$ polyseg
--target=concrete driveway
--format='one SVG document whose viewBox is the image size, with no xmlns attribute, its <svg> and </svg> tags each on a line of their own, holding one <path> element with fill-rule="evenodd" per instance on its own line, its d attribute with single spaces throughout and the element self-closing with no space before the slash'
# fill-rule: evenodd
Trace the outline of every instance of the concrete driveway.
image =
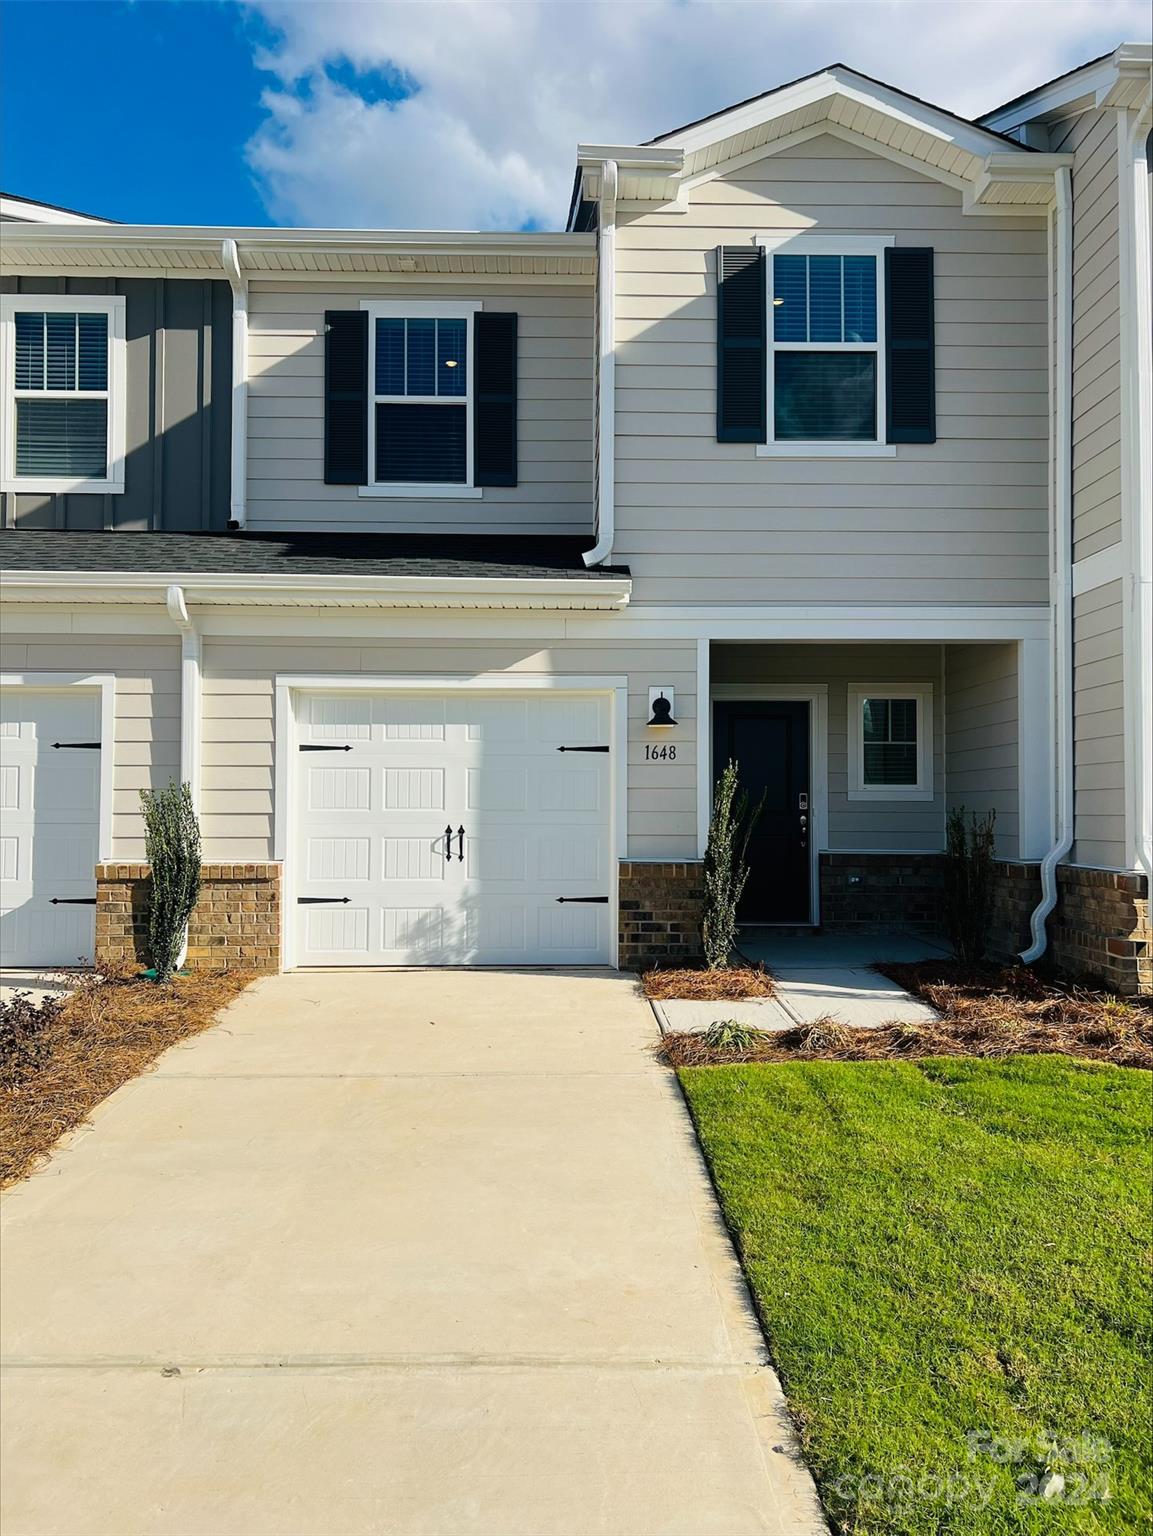
<svg viewBox="0 0 1153 1536">
<path fill-rule="evenodd" d="M 258 983 L 210 1030 L 114 1096 L 48 1166 L 4 1199 L 5 1536 L 604 1536 L 732 1536 L 823 1531 L 809 1478 L 793 1461 L 788 1421 L 673 1078 L 652 1061 L 653 1018 L 628 978 L 606 973 L 299 972 Z"/>
</svg>

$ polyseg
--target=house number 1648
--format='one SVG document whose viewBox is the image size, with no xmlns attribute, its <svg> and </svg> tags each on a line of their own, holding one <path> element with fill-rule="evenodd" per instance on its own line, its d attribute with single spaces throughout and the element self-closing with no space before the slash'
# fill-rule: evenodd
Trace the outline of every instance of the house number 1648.
<svg viewBox="0 0 1153 1536">
<path fill-rule="evenodd" d="M 675 761 L 677 756 L 677 749 L 675 744 L 664 744 L 660 745 L 646 744 L 645 749 L 645 757 L 647 761 Z"/>
</svg>

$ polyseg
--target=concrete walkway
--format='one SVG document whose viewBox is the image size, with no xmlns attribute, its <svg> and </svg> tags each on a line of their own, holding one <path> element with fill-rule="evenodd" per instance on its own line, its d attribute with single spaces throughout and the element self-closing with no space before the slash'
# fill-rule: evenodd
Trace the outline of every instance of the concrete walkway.
<svg viewBox="0 0 1153 1536">
<path fill-rule="evenodd" d="M 773 974 L 777 994 L 772 998 L 723 1003 L 680 1000 L 661 1003 L 658 1011 L 665 1031 L 705 1031 L 717 1020 L 737 1020 L 763 1030 L 780 1030 L 830 1017 L 853 1027 L 876 1027 L 890 1022 L 923 1023 L 935 1017 L 932 1009 L 894 982 L 869 968 L 876 962 L 941 958 L 949 953 L 946 948 L 922 937 L 902 934 L 778 936 L 763 929 L 758 936 L 741 934 L 739 949 L 745 958 L 764 964 Z"/>
<path fill-rule="evenodd" d="M 213 1030 L 166 1055 L 158 1070 L 120 1090 L 52 1162 L 4 1199 L 5 1536 L 795 1536 L 824 1530 L 807 1474 L 795 1463 L 784 1408 L 674 1080 L 652 1060 L 653 1017 L 628 978 L 606 973 L 313 972 L 270 978 L 245 995 Z"/>
</svg>

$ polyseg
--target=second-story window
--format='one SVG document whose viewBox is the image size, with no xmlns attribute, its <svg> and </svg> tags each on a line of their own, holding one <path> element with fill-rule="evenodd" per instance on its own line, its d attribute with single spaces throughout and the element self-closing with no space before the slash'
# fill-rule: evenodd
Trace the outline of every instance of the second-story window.
<svg viewBox="0 0 1153 1536">
<path fill-rule="evenodd" d="M 766 274 L 768 285 L 768 444 L 877 444 L 885 442 L 884 415 L 883 287 L 882 242 L 845 237 L 840 249 L 834 237 L 798 237 L 770 250 Z"/>
<path fill-rule="evenodd" d="M 74 492 L 108 493 L 124 490 L 124 299 L 30 295 L 4 298 L 0 322 L 0 368 L 3 376 L 2 483 L 7 490 L 51 493 Z"/>
<path fill-rule="evenodd" d="M 366 301 L 370 321 L 369 354 L 371 408 L 369 414 L 369 453 L 370 483 L 383 488 L 407 485 L 467 489 L 473 485 L 473 404 L 471 374 L 473 315 L 479 304 L 440 304 L 433 301 Z"/>
</svg>

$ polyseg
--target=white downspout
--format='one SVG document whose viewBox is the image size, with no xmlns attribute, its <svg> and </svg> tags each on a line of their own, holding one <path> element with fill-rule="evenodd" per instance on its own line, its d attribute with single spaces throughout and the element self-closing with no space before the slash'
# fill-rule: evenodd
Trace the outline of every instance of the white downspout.
<svg viewBox="0 0 1153 1536">
<path fill-rule="evenodd" d="M 180 777 L 189 787 L 194 811 L 199 815 L 201 794 L 201 697 L 201 636 L 188 612 L 184 592 L 179 585 L 171 585 L 166 592 L 167 613 L 181 635 L 181 696 Z M 186 929 L 176 968 L 181 968 L 187 956 L 188 934 Z"/>
<path fill-rule="evenodd" d="M 598 220 L 598 333 L 599 339 L 597 432 L 598 436 L 597 541 L 594 548 L 583 554 L 585 567 L 592 567 L 610 559 L 615 529 L 615 257 L 618 168 L 616 160 L 605 160 L 602 170 Z"/>
<path fill-rule="evenodd" d="M 1045 952 L 1048 941 L 1046 922 L 1057 903 L 1057 866 L 1068 855 L 1074 839 L 1073 683 L 1072 610 L 1072 483 L 1071 460 L 1072 340 L 1072 238 L 1071 179 L 1068 167 L 1056 170 L 1056 198 L 1054 212 L 1056 246 L 1055 341 L 1055 469 L 1052 531 L 1054 563 L 1051 578 L 1051 630 L 1053 654 L 1054 752 L 1054 842 L 1040 864 L 1042 896 L 1030 919 L 1032 943 L 1018 956 L 1024 965 L 1034 964 Z"/>
<path fill-rule="evenodd" d="M 246 525 L 247 396 L 248 368 L 248 283 L 241 270 L 236 240 L 229 238 L 222 242 L 222 262 L 233 293 L 230 486 L 229 529 L 242 530 Z"/>
</svg>

